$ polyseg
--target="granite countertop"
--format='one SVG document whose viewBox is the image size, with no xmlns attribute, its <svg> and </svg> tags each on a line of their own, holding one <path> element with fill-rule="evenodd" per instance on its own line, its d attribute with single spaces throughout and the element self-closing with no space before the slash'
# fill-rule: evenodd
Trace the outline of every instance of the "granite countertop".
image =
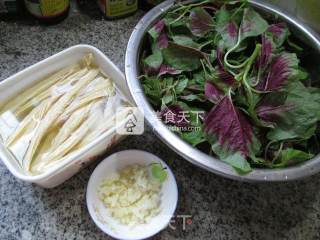
<svg viewBox="0 0 320 240">
<path fill-rule="evenodd" d="M 301 181 L 287 183 L 257 184 L 236 182 L 214 175 L 192 165 L 177 155 L 156 138 L 151 130 L 147 129 L 143 136 L 132 136 L 123 141 L 109 153 L 127 149 L 141 149 L 149 151 L 164 159 L 172 169 L 176 177 L 179 191 L 179 200 L 174 225 L 156 235 L 154 239 L 267 239 L 299 239 L 303 240 L 320 239 L 320 174 Z M 110 239 L 95 226 L 88 213 L 85 201 L 85 193 L 88 180 L 96 164 L 94 164 L 85 169 L 60 186 L 53 189 L 43 189 L 37 186 L 22 182 L 13 177 L 4 165 L 0 162 L 0 240 L 7 240 L 68 239 L 88 240 Z M 68 18 L 60 24 L 48 27 L 40 26 L 35 21 L 22 21 L 0 22 L 0 81 L 16 72 L 68 47 L 80 43 L 93 45 L 101 50 L 123 70 L 125 50 L 131 31 L 143 13 L 139 12 L 129 18 L 113 21 L 107 21 L 94 11 L 87 14 L 73 8 Z M 191 215 L 185 226 L 182 220 L 184 215 Z"/>
</svg>

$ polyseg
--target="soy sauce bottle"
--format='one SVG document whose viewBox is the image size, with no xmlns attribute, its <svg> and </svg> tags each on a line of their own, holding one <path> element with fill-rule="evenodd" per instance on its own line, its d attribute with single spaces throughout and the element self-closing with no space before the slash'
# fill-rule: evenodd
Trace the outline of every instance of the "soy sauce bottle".
<svg viewBox="0 0 320 240">
<path fill-rule="evenodd" d="M 30 14 L 34 17 L 39 20 L 40 23 L 47 24 L 53 24 L 58 23 L 65 19 L 68 15 L 70 6 L 70 1 L 68 0 L 24 0 L 25 6 L 25 7 Z"/>
</svg>

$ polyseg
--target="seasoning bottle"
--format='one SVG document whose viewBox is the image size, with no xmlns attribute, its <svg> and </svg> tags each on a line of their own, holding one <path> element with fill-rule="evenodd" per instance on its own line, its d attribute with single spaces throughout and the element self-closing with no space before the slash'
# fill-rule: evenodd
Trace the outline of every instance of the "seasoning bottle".
<svg viewBox="0 0 320 240">
<path fill-rule="evenodd" d="M 29 13 L 36 18 L 42 23 L 48 24 L 52 24 L 57 23 L 63 20 L 67 17 L 69 12 L 70 4 L 69 0 L 24 0 L 25 6 Z"/>
<path fill-rule="evenodd" d="M 139 3 L 139 8 L 146 11 L 149 10 L 159 4 L 165 0 L 140 0 Z"/>
<path fill-rule="evenodd" d="M 115 19 L 131 15 L 132 14 L 137 11 L 138 7 L 138 0 L 98 0 L 98 4 L 105 17 L 108 19 Z"/>
<path fill-rule="evenodd" d="M 15 19 L 19 18 L 24 16 L 24 7 L 23 0 L 0 0 L 0 20 Z"/>
</svg>

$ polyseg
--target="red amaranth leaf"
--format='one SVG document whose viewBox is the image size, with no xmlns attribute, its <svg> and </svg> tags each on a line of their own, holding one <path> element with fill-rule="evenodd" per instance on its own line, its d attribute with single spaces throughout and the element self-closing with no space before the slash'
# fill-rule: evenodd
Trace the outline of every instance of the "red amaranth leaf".
<svg viewBox="0 0 320 240">
<path fill-rule="evenodd" d="M 226 29 L 229 34 L 230 38 L 231 38 L 235 41 L 238 37 L 238 28 L 234 22 L 229 22 L 228 24 L 227 22 Z"/>
<path fill-rule="evenodd" d="M 164 64 L 162 64 L 160 68 L 158 76 L 161 76 L 166 74 L 175 75 L 179 74 L 183 71 L 182 70 L 178 70 L 174 68 Z"/>
<path fill-rule="evenodd" d="M 282 54 L 276 57 L 272 62 L 270 68 L 266 73 L 266 75 L 263 80 L 258 83 L 257 89 L 261 91 L 272 91 L 280 89 L 287 81 L 289 78 L 293 73 L 293 68 L 291 67 L 297 67 L 298 65 L 298 61 L 295 54 L 282 53 Z"/>
<path fill-rule="evenodd" d="M 238 27 L 235 22 L 231 21 L 226 23 L 222 26 L 217 28 L 217 30 L 221 35 L 223 42 L 223 44 L 222 42 L 224 48 L 228 49 L 236 45 L 238 38 Z"/>
<path fill-rule="evenodd" d="M 218 103 L 222 98 L 224 94 L 223 93 L 212 81 L 207 81 L 205 84 L 205 94 L 206 98 L 214 103 Z"/>
<path fill-rule="evenodd" d="M 256 112 L 260 119 L 266 122 L 267 122 L 271 123 L 276 121 L 280 116 L 283 113 L 290 110 L 294 106 L 290 105 L 281 105 L 277 106 L 265 105 L 261 105 L 256 108 Z"/>
<path fill-rule="evenodd" d="M 165 21 L 163 20 L 161 20 L 157 22 L 148 32 L 154 39 L 157 39 L 160 35 L 162 31 L 163 31 L 165 26 Z"/>
<path fill-rule="evenodd" d="M 287 27 L 286 23 L 280 22 L 282 23 L 278 23 L 270 25 L 268 29 L 266 34 L 272 37 L 273 41 L 276 45 L 278 47 L 280 47 L 285 41 L 289 35 L 289 31 Z"/>
<path fill-rule="evenodd" d="M 287 27 L 286 23 L 282 22 L 280 23 L 278 23 L 270 25 L 267 31 L 272 33 L 277 37 L 281 37 L 281 36 L 284 32 Z"/>
<path fill-rule="evenodd" d="M 236 152 L 240 152 L 244 157 L 248 156 L 249 152 L 249 146 L 252 142 L 253 136 L 253 130 L 251 125 L 244 115 L 234 106 L 230 97 L 226 95 L 207 115 L 204 122 L 205 132 L 210 135 L 214 135 L 218 140 L 221 145 L 226 147 L 230 150 Z"/>
<path fill-rule="evenodd" d="M 153 68 L 146 65 L 143 65 L 143 69 L 142 67 L 144 73 L 149 74 L 153 74 L 151 75 L 156 74 L 159 72 L 159 68 Z"/>
<path fill-rule="evenodd" d="M 169 43 L 168 37 L 165 31 L 163 31 L 160 35 L 157 40 L 157 45 L 160 49 L 167 48 L 168 46 L 168 41 Z"/>
<path fill-rule="evenodd" d="M 192 10 L 190 14 L 190 22 L 189 27 L 191 31 L 195 36 L 202 37 L 207 33 L 209 32 L 212 27 L 213 23 L 213 21 L 211 15 L 205 10 L 201 7 L 197 7 Z"/>
<path fill-rule="evenodd" d="M 236 81 L 233 76 L 228 72 L 225 69 L 223 63 L 223 54 L 222 52 L 218 47 L 217 51 L 218 67 L 218 75 L 221 80 L 226 84 L 231 86 L 235 84 L 236 82 Z"/>
<path fill-rule="evenodd" d="M 273 50 L 272 46 L 272 42 L 267 37 L 263 35 L 262 38 L 262 47 L 260 55 L 258 59 L 258 67 L 263 69 L 264 68 L 270 63 L 272 56 L 272 50 Z"/>
<path fill-rule="evenodd" d="M 256 11 L 251 8 L 245 8 L 244 10 L 243 17 L 240 28 L 241 34 L 241 40 L 243 40 L 249 37 L 255 37 L 260 35 L 264 33 L 268 28 L 268 24 Z"/>
</svg>

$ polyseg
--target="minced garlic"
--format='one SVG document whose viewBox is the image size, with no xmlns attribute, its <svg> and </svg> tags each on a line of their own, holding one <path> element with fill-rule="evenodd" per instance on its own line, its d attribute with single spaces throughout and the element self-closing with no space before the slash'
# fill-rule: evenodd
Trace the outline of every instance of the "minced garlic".
<svg viewBox="0 0 320 240">
<path fill-rule="evenodd" d="M 132 165 L 117 172 L 114 177 L 104 180 L 98 189 L 99 197 L 114 219 L 118 220 L 122 224 L 134 226 L 147 223 L 160 212 L 161 194 L 161 182 L 151 176 L 149 168 L 151 167 L 139 165 Z"/>
</svg>

